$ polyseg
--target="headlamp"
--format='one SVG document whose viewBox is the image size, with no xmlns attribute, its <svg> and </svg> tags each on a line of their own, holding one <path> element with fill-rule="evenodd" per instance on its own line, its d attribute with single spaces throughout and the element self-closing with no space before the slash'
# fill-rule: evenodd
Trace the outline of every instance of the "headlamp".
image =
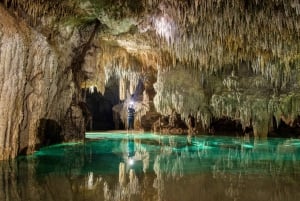
<svg viewBox="0 0 300 201">
<path fill-rule="evenodd" d="M 133 165 L 134 163 L 134 159 L 133 158 L 129 158 L 128 161 L 129 165 Z"/>
</svg>

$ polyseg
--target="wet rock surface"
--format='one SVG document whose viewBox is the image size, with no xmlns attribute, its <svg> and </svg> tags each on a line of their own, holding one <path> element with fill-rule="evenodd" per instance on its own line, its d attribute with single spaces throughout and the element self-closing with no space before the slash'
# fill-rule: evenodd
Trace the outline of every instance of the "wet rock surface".
<svg viewBox="0 0 300 201">
<path fill-rule="evenodd" d="M 72 116 L 68 116 L 68 110 L 76 110 L 76 119 L 83 121 L 81 109 L 74 109 L 79 102 L 76 98 L 77 91 L 76 82 L 71 66 L 71 61 L 70 57 L 74 56 L 72 48 L 83 43 L 75 30 L 69 37 L 69 41 L 65 41 L 61 33 L 57 33 L 57 42 L 63 39 L 65 44 L 61 47 L 55 45 L 49 42 L 45 36 L 30 27 L 22 20 L 18 21 L 1 6 L 0 19 L 2 37 L 0 38 L 1 42 L 0 50 L 1 88 L 0 110 L 1 114 L 0 125 L 0 159 L 12 158 L 21 153 L 27 154 L 32 152 L 40 146 L 63 141 L 63 139 L 68 140 L 83 139 L 84 129 L 78 130 L 70 128 L 64 128 L 66 124 L 62 124 L 68 119 L 72 119 Z M 46 119 L 50 120 L 47 122 L 56 122 L 54 127 L 48 124 L 42 123 Z M 77 137 L 71 136 L 69 138 L 65 131 L 76 133 Z M 84 126 L 81 121 L 78 126 Z M 61 32 L 66 32 L 62 28 Z M 71 107 L 71 103 L 76 105 Z M 56 136 L 54 141 L 52 136 Z"/>
</svg>

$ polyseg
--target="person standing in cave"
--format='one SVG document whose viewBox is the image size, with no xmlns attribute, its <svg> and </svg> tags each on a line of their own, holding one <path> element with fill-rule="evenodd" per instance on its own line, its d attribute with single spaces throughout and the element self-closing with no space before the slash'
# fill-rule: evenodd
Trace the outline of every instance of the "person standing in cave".
<svg viewBox="0 0 300 201">
<path fill-rule="evenodd" d="M 128 116 L 128 121 L 127 130 L 133 130 L 134 128 L 134 116 L 135 112 L 134 105 L 133 103 L 130 103 L 128 108 L 127 110 L 128 114 L 127 118 Z"/>
</svg>

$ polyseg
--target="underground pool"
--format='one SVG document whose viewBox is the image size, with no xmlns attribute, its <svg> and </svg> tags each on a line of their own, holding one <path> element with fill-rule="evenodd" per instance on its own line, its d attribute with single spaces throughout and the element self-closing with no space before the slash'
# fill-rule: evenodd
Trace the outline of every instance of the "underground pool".
<svg viewBox="0 0 300 201">
<path fill-rule="evenodd" d="M 45 147 L 29 156 L 21 156 L 14 160 L 0 162 L 0 200 L 7 201 L 29 200 L 34 201 L 40 200 L 47 201 L 94 200 L 100 201 L 113 200 L 178 201 L 200 200 L 207 201 L 225 200 L 239 201 L 252 201 L 265 200 L 276 201 L 280 200 L 298 201 L 300 197 L 299 187 L 300 183 L 300 139 L 291 139 L 271 138 L 263 140 L 257 140 L 253 138 L 241 137 L 227 137 L 199 135 L 192 136 L 159 135 L 151 133 L 136 134 L 118 133 L 87 133 L 85 142 L 59 144 Z"/>
</svg>

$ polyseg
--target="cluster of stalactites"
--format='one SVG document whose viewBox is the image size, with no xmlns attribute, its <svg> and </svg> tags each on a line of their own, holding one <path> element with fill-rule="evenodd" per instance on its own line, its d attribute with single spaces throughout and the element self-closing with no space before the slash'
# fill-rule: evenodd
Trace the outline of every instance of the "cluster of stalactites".
<svg viewBox="0 0 300 201">
<path fill-rule="evenodd" d="M 299 59 L 300 39 L 300 2 L 292 0 L 245 1 L 235 0 L 230 1 L 226 0 L 188 1 L 167 0 L 163 1 L 151 0 L 146 0 L 148 5 L 158 8 L 162 12 L 153 16 L 154 28 L 159 36 L 164 37 L 167 43 L 167 49 L 171 52 L 182 62 L 189 63 L 196 68 L 203 68 L 210 69 L 219 68 L 226 64 L 234 63 L 236 64 L 244 60 L 253 60 L 260 59 L 262 68 L 270 62 L 278 58 L 286 63 Z"/>
<path fill-rule="evenodd" d="M 99 88 L 103 91 L 99 90 L 103 93 L 104 93 L 105 86 L 108 82 L 111 79 L 115 79 L 119 80 L 119 96 L 120 100 L 124 100 L 127 98 L 128 94 L 134 94 L 136 88 L 141 75 L 139 71 L 135 69 L 135 66 L 132 66 L 127 69 L 122 65 L 122 63 L 112 61 L 112 62 L 104 66 L 105 82 L 103 83 L 104 85 Z"/>
<path fill-rule="evenodd" d="M 155 90 L 156 94 L 154 98 L 154 104 L 157 111 L 165 115 L 170 115 L 173 110 L 182 115 L 182 119 L 187 119 L 188 115 L 191 114 L 196 117 L 203 128 L 209 126 L 211 121 L 212 115 L 209 109 L 209 98 L 207 95 L 207 90 L 209 89 L 204 87 L 204 80 L 208 78 L 203 74 L 199 74 L 194 71 L 190 71 L 189 69 L 185 69 L 179 65 L 174 68 L 169 70 L 167 69 L 159 69 L 157 77 L 157 81 L 154 85 Z"/>
<path fill-rule="evenodd" d="M 228 76 L 224 75 L 222 90 L 217 91 L 211 96 L 210 105 L 213 110 L 213 116 L 218 117 L 222 117 L 227 116 L 239 120 L 244 128 L 252 124 L 253 128 L 258 131 L 259 130 L 263 132 L 259 136 L 265 136 L 273 125 L 272 122 L 275 118 L 277 126 L 283 118 L 287 125 L 293 126 L 294 121 L 300 113 L 300 97 L 298 93 L 299 87 L 299 83 L 295 80 L 298 80 L 300 72 L 297 68 L 293 69 L 289 72 L 283 70 L 284 67 L 275 65 L 268 68 L 266 72 L 262 71 L 258 72 L 254 72 L 254 68 L 248 68 L 248 72 L 242 76 L 233 74 Z"/>
<path fill-rule="evenodd" d="M 131 79 L 125 78 L 129 76 L 123 77 L 119 77 L 119 96 L 120 100 L 124 100 L 128 98 L 129 95 L 133 95 L 134 94 L 139 80 L 139 76 L 135 74 L 133 75 L 128 75 L 132 78 L 129 78 Z"/>
<path fill-rule="evenodd" d="M 291 68 L 289 72 L 284 70 L 285 66 L 275 65 L 269 68 L 270 72 L 264 71 L 255 71 L 256 62 L 250 63 L 242 63 L 240 67 L 232 67 L 232 71 L 224 68 L 223 72 L 218 71 L 214 74 L 201 72 L 195 69 L 185 68 L 181 65 L 171 69 L 160 69 L 158 73 L 157 81 L 154 86 L 156 93 L 154 103 L 158 111 L 164 114 L 170 114 L 173 109 L 180 113 L 185 120 L 190 113 L 195 116 L 199 124 L 204 128 L 208 127 L 213 117 L 217 118 L 228 117 L 239 121 L 243 127 L 253 126 L 255 132 L 258 137 L 266 137 L 268 133 L 273 126 L 272 121 L 277 120 L 275 125 L 279 125 L 280 121 L 284 121 L 287 125 L 292 126 L 300 113 L 300 97 L 298 92 L 300 87 L 298 80 L 300 75 L 298 67 Z"/>
<path fill-rule="evenodd" d="M 11 8 L 15 10 L 21 15 L 25 14 L 22 12 L 25 12 L 29 18 L 29 22 L 32 24 L 36 24 L 39 20 L 40 18 L 44 16 L 48 16 L 63 17 L 73 15 L 75 14 L 75 10 L 76 3 L 71 1 L 71 0 L 34 0 L 35 1 L 29 0 L 3 0 L 4 4 L 7 8 Z"/>
<path fill-rule="evenodd" d="M 170 55 L 162 53 L 143 50 L 138 51 L 134 53 L 129 53 L 126 49 L 103 42 L 101 45 L 102 52 L 98 58 L 98 68 L 103 69 L 105 82 L 102 82 L 102 86 L 99 88 L 104 90 L 106 83 L 112 78 L 117 78 L 119 81 L 119 92 L 120 100 L 125 100 L 129 94 L 134 94 L 137 85 L 140 79 L 141 80 L 147 79 L 147 75 L 154 69 L 160 68 L 160 66 L 167 66 L 170 62 Z"/>
<path fill-rule="evenodd" d="M 211 100 L 211 105 L 213 109 L 215 117 L 225 117 L 223 116 L 231 117 L 240 121 L 243 127 L 244 128 L 251 125 L 255 129 L 259 130 L 264 131 L 263 135 L 266 136 L 267 133 L 273 126 L 272 122 L 274 117 L 276 121 L 274 125 L 279 125 L 280 121 L 284 121 L 288 126 L 293 126 L 295 120 L 299 114 L 300 110 L 300 96 L 297 94 L 290 94 L 286 96 L 276 97 L 272 97 L 266 96 L 265 98 L 246 95 L 242 98 L 236 94 L 232 93 L 228 93 L 227 95 L 214 95 Z"/>
<path fill-rule="evenodd" d="M 138 81 L 140 77 L 141 70 L 141 65 L 138 59 L 131 55 L 125 50 L 122 48 L 114 47 L 116 46 L 102 45 L 103 51 L 99 59 L 99 68 L 104 70 L 105 79 L 104 86 L 99 88 L 106 88 L 104 87 L 111 78 L 117 78 L 119 81 L 119 96 L 120 100 L 124 100 L 127 98 L 127 94 L 133 94 L 137 85 Z"/>
</svg>

